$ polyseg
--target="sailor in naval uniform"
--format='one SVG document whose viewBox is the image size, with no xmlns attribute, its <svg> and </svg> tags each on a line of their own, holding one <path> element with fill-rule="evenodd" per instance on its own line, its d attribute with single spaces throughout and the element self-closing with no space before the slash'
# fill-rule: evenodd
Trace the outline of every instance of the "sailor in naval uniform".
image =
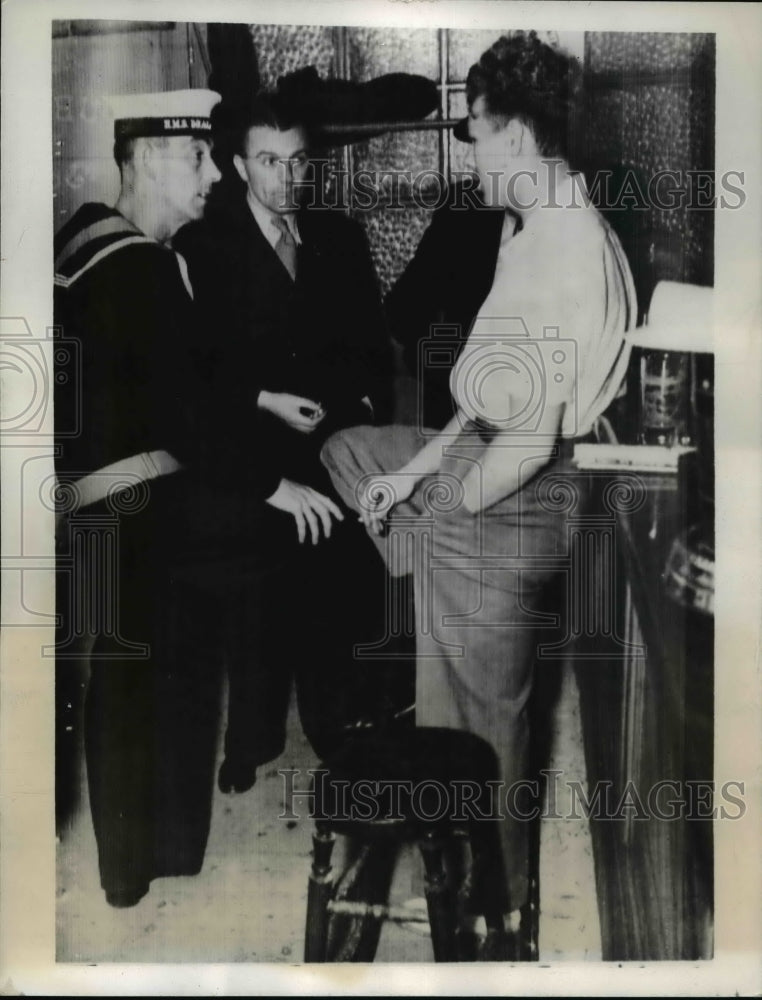
<svg viewBox="0 0 762 1000">
<path fill-rule="evenodd" d="M 78 437 L 58 436 L 57 475 L 74 508 L 60 526 L 70 540 L 76 520 L 97 527 L 117 522 L 110 580 L 108 559 L 97 559 L 74 572 L 67 614 L 71 621 L 84 614 L 87 595 L 99 594 L 103 614 L 87 626 L 96 634 L 85 706 L 85 746 L 90 804 L 98 849 L 101 883 L 111 906 L 134 906 L 146 893 L 153 877 L 194 874 L 201 868 L 209 828 L 217 705 L 215 674 L 192 649 L 191 615 L 178 599 L 177 554 L 189 552 L 186 518 L 179 513 L 189 493 L 183 464 L 194 446 L 191 347 L 194 306 L 183 260 L 167 245 L 178 227 L 201 216 L 211 187 L 221 176 L 211 157 L 211 111 L 220 96 L 201 89 L 110 98 L 114 119 L 114 153 L 122 181 L 116 205 L 83 204 L 58 233 L 55 242 L 55 319 L 67 337 L 81 341 L 81 368 L 76 377 L 56 383 L 56 407 L 79 409 L 82 430 Z"/>
</svg>

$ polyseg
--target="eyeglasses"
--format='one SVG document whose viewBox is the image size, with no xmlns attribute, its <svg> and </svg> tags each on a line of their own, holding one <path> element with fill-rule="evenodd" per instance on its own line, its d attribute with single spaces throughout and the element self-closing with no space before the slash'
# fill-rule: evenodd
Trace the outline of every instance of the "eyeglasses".
<svg viewBox="0 0 762 1000">
<path fill-rule="evenodd" d="M 300 153 L 290 157 L 279 157 L 274 154 L 262 152 L 250 159 L 266 167 L 271 168 L 280 165 L 290 165 L 292 169 L 296 169 L 306 167 L 309 163 L 309 156 L 305 153 Z"/>
</svg>

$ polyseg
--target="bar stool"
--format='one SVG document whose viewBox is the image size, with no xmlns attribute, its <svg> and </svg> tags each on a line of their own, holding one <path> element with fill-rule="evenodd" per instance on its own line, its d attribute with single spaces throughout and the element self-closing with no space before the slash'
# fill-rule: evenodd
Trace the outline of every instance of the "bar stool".
<svg viewBox="0 0 762 1000">
<path fill-rule="evenodd" d="M 357 736 L 315 772 L 313 780 L 314 854 L 309 882 L 304 961 L 308 962 L 373 961 L 384 920 L 406 923 L 429 920 L 435 962 L 468 960 L 463 936 L 458 934 L 459 916 L 466 912 L 484 915 L 488 940 L 503 936 L 502 862 L 500 858 L 496 815 L 491 815 L 489 781 L 498 781 L 498 763 L 492 747 L 474 734 L 449 729 L 423 727 Z M 415 841 L 423 858 L 427 914 L 416 915 L 387 901 L 398 848 L 406 841 Z M 337 832 L 349 838 L 356 851 L 337 879 L 332 876 L 331 857 Z M 463 867 L 449 858 L 466 857 Z"/>
</svg>

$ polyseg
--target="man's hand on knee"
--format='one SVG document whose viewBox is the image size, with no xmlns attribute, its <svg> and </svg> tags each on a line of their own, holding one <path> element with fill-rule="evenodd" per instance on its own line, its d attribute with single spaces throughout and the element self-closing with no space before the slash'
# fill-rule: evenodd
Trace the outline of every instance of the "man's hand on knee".
<svg viewBox="0 0 762 1000">
<path fill-rule="evenodd" d="M 321 537 L 321 526 L 326 538 L 330 537 L 333 517 L 340 521 L 344 521 L 344 515 L 336 504 L 329 498 L 308 486 L 283 478 L 275 492 L 266 502 L 276 508 L 292 514 L 296 522 L 299 542 L 303 544 L 309 531 L 313 545 L 317 544 Z"/>
</svg>

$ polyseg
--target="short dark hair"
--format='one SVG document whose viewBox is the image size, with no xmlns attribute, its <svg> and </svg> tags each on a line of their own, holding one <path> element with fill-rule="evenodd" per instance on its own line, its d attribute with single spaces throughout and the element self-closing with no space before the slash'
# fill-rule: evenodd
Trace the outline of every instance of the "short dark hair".
<svg viewBox="0 0 762 1000">
<path fill-rule="evenodd" d="M 568 126 L 572 100 L 574 63 L 571 57 L 542 41 L 535 31 L 517 31 L 496 41 L 469 70 L 466 83 L 466 94 L 469 107 L 482 95 L 488 114 L 505 123 L 516 117 L 532 129 L 540 154 L 550 157 L 559 156 L 566 157 L 568 153 Z"/>
<path fill-rule="evenodd" d="M 218 105 L 219 111 L 216 107 L 212 114 L 214 128 L 217 135 L 224 134 L 226 140 L 224 144 L 232 155 L 245 155 L 246 151 L 245 146 L 248 133 L 254 127 L 262 126 L 284 131 L 294 128 L 302 128 L 307 135 L 308 142 L 312 141 L 311 128 L 305 109 L 279 92 L 262 90 L 256 93 L 250 100 L 233 105 Z"/>
<path fill-rule="evenodd" d="M 113 152 L 114 158 L 121 172 L 125 164 L 133 161 L 136 137 L 132 136 L 121 136 L 114 141 Z"/>
<path fill-rule="evenodd" d="M 125 165 L 132 162 L 134 158 L 135 148 L 136 141 L 142 136 L 131 135 L 126 136 L 120 136 L 115 140 L 113 148 L 113 155 L 121 173 Z M 160 144 L 165 142 L 168 136 L 153 136 L 150 141 Z"/>
</svg>

